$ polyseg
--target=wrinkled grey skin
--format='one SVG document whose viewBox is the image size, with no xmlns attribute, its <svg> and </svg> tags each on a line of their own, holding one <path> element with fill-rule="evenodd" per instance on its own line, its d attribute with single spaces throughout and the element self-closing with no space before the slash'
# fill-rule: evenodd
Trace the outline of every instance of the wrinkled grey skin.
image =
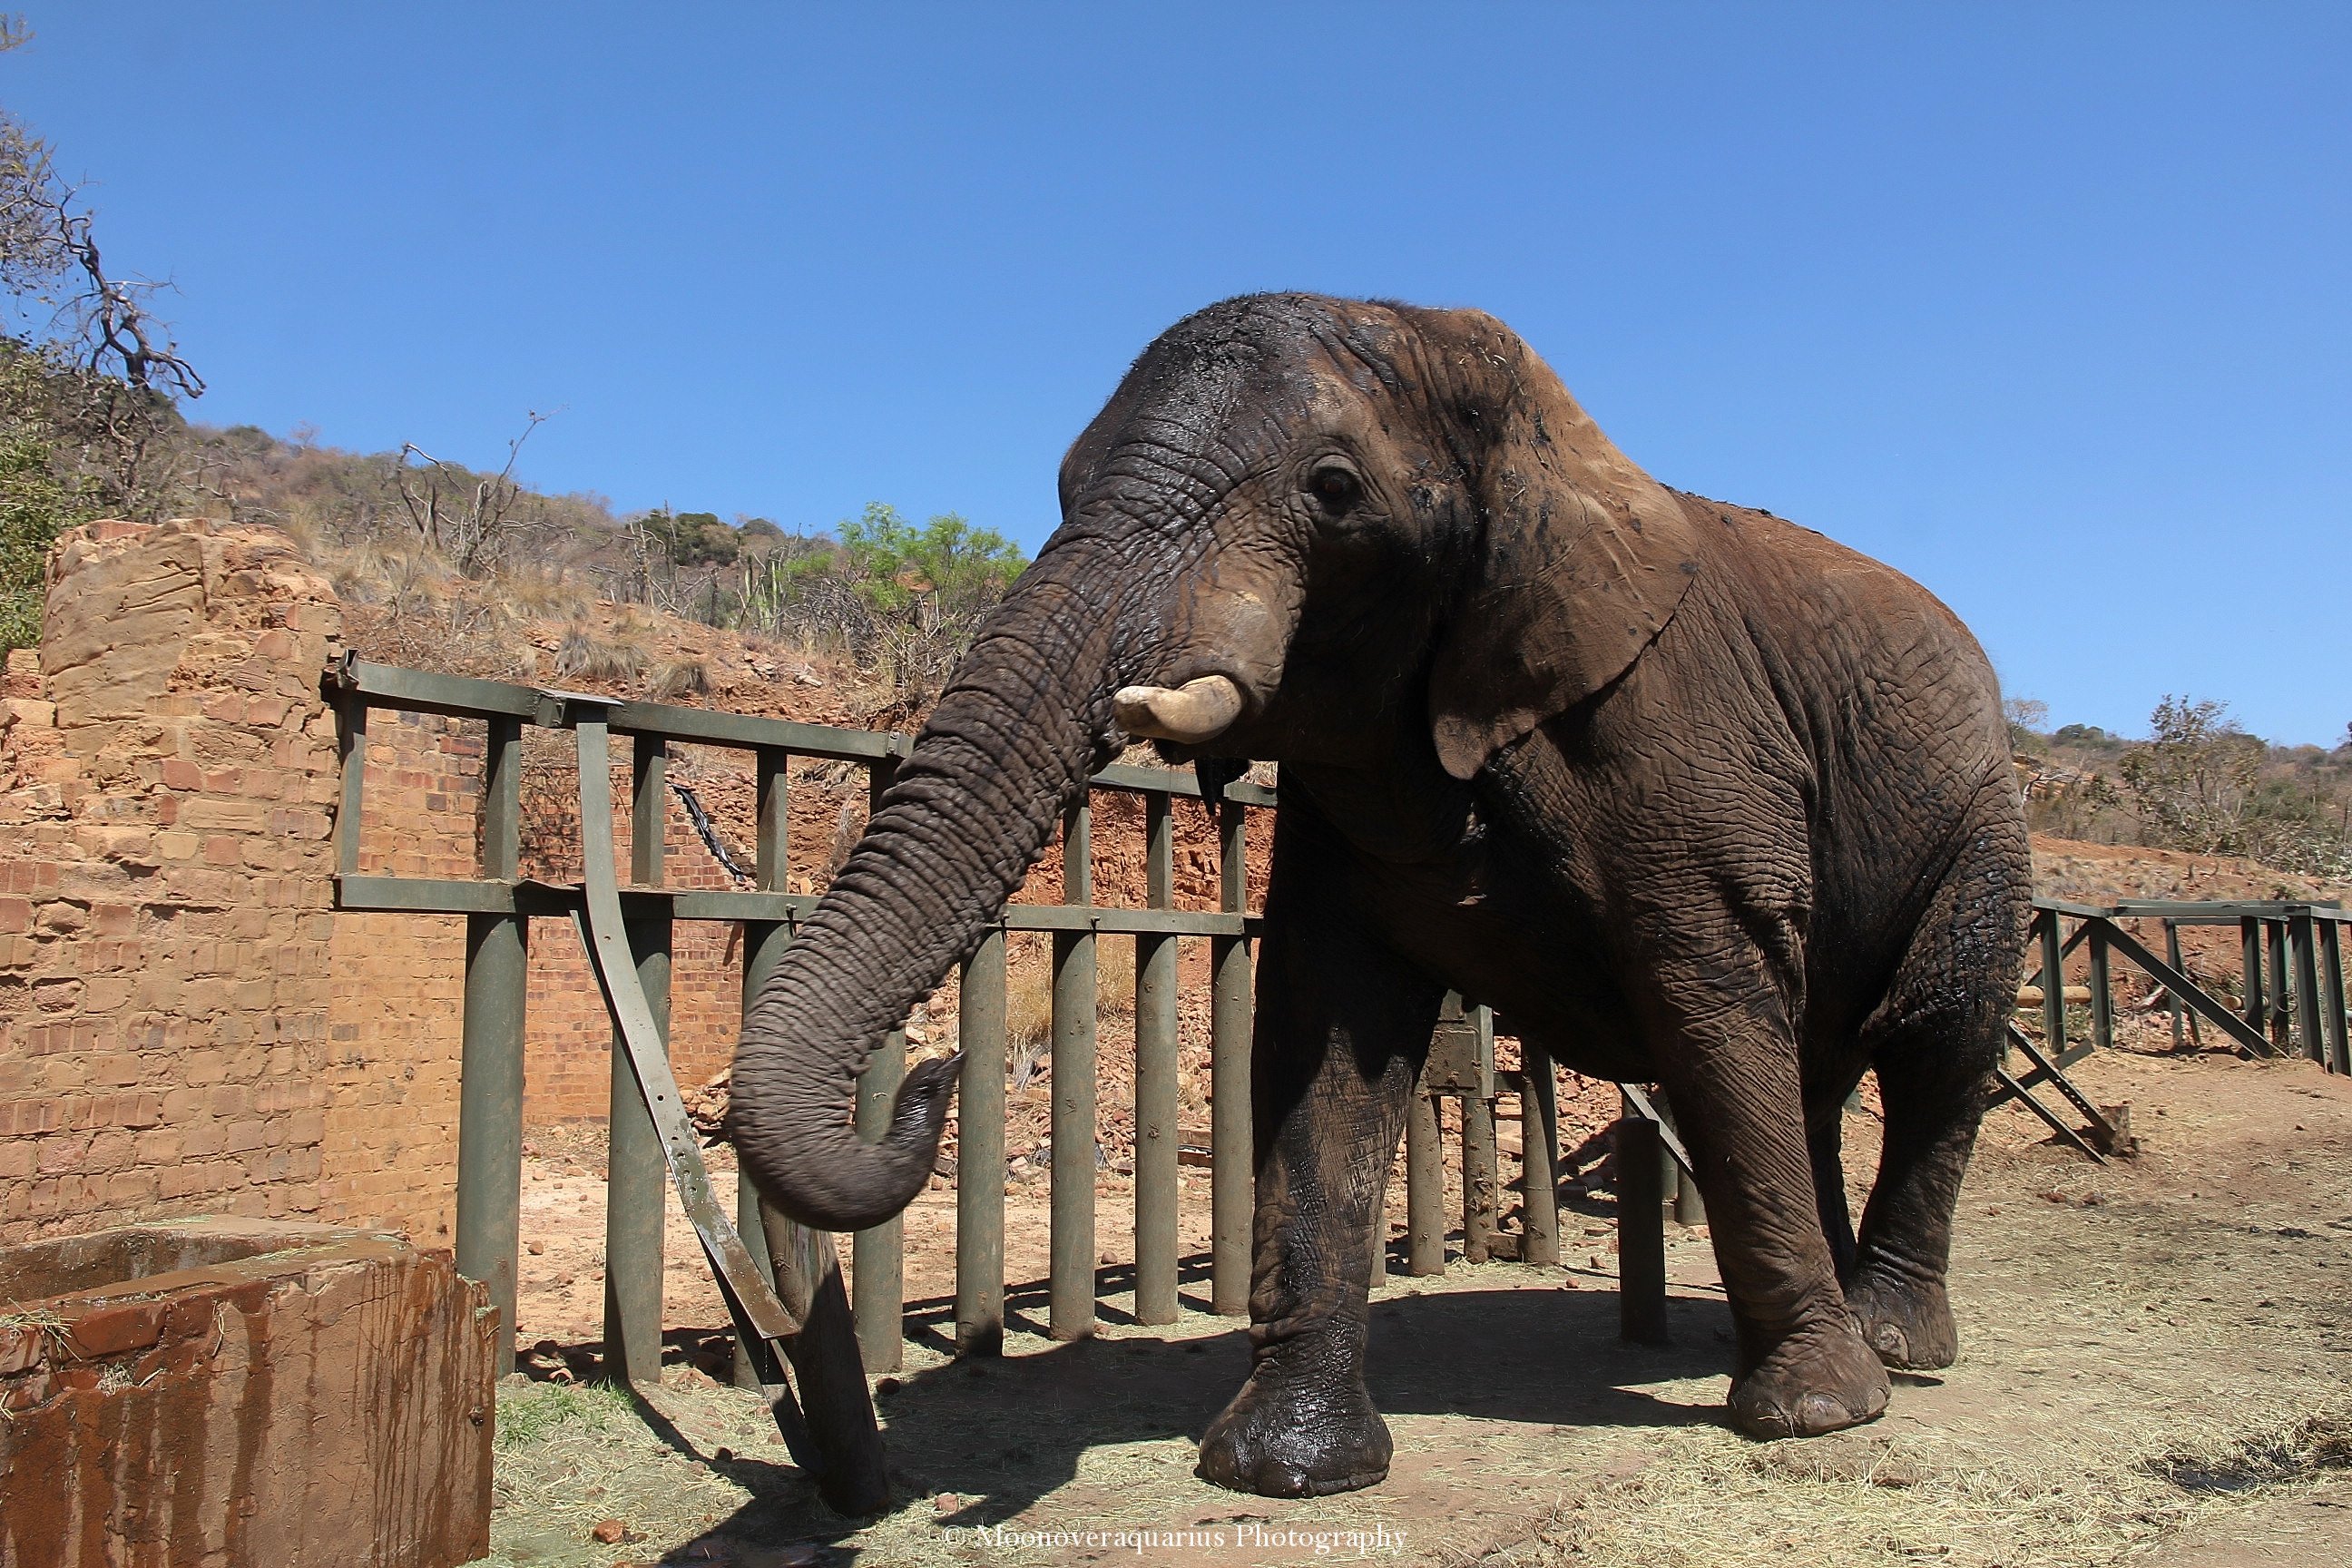
<svg viewBox="0 0 2352 1568">
<path fill-rule="evenodd" d="M 1901 575 L 1782 521 L 1662 489 L 1615 449 L 1520 341 L 1487 316 L 1298 295 L 1223 302 L 1179 323 L 1147 350 L 1063 465 L 1064 522 L 965 660 L 858 848 L 753 1009 L 736 1060 L 732 1136 L 761 1190 L 806 1224 L 850 1229 L 896 1213 L 923 1184 L 945 1110 L 945 1072 L 911 1074 L 888 1139 L 867 1147 L 848 1128 L 856 1077 L 878 1041 L 969 948 L 1047 842 L 1059 811 L 1116 745 L 1113 693 L 1223 676 L 1241 698 L 1231 725 L 1169 754 L 1283 763 L 1255 1039 L 1257 1183 L 1252 1375 L 1202 1441 L 1202 1476 L 1270 1496 L 1335 1491 L 1381 1479 L 1391 1447 L 1362 1380 L 1372 1209 L 1445 988 L 1482 1000 L 1577 1071 L 1664 1085 L 1695 1159 L 1739 1339 L 1729 1416 L 1758 1436 L 1813 1435 L 1875 1417 L 1889 1397 L 1885 1367 L 1942 1367 L 1957 1353 L 1944 1280 L 1953 1210 L 2017 972 L 2028 890 L 2026 843 L 1992 673 L 1963 626 Z M 1872 1068 L 1885 1102 L 1885 1156 L 1857 1241 L 1846 1215 L 1838 1156 L 1839 1106 Z"/>
</svg>

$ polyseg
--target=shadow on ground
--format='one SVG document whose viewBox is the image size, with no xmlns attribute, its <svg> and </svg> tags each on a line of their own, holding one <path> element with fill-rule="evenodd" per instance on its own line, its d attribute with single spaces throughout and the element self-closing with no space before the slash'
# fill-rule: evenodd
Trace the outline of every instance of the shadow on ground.
<svg viewBox="0 0 2352 1568">
<path fill-rule="evenodd" d="M 1191 1509 L 1195 1514 L 1249 1517 L 1265 1502 L 1217 1489 L 1191 1477 L 1191 1449 L 1246 1375 L 1247 1336 L 1237 1328 L 1201 1337 L 1159 1338 L 1140 1330 L 998 1358 L 945 1362 L 885 1384 L 877 1403 L 886 1423 L 894 1496 L 902 1503 L 951 1494 L 956 1502 L 937 1522 L 951 1526 L 1002 1525 L 1079 1480 L 1082 1461 L 1093 1450 L 1158 1442 L 1161 1448 L 1135 1479 L 1138 1507 Z M 1394 1295 L 1372 1305 L 1372 1394 L 1397 1434 L 1398 1472 L 1381 1490 L 1389 1495 L 1412 1487 L 1416 1416 L 1514 1424 L 1538 1440 L 1552 1428 L 1625 1428 L 1629 1435 L 1714 1421 L 1715 1409 L 1656 1398 L 1642 1386 L 1726 1372 L 1731 1352 L 1728 1314 L 1718 1300 L 1676 1298 L 1672 1304 L 1673 1344 L 1630 1346 L 1618 1340 L 1618 1299 L 1612 1291 L 1540 1288 L 1451 1290 Z M 739 1458 L 718 1468 L 755 1495 L 747 1506 L 707 1532 L 709 1541 L 839 1541 L 857 1528 L 818 1506 L 798 1470 Z"/>
</svg>

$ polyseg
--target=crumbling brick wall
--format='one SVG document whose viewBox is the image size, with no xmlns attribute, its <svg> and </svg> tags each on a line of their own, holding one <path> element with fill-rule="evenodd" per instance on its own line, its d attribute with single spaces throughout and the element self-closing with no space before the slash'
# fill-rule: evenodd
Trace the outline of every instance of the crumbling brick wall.
<svg viewBox="0 0 2352 1568">
<path fill-rule="evenodd" d="M 12 656 L 0 731 L 0 1242 L 59 1234 L 137 1216 L 215 1211 L 278 1217 L 319 1214 L 329 1095 L 319 1070 L 328 1035 L 333 936 L 327 847 L 336 785 L 334 730 L 317 695 L 316 673 L 337 646 L 341 620 L 331 589 L 272 531 L 176 521 L 169 524 L 91 523 L 64 538 L 52 558 L 46 639 L 37 659 Z"/>
</svg>

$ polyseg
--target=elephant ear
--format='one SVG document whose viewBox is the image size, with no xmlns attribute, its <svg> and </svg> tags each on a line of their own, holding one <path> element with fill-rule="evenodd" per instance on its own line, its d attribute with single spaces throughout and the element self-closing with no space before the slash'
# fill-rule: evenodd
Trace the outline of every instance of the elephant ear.
<svg viewBox="0 0 2352 1568">
<path fill-rule="evenodd" d="M 1496 751 L 1600 690 L 1624 672 L 1666 626 L 1698 573 L 1696 529 L 1675 497 L 1623 456 L 1573 401 L 1553 373 L 1500 322 L 1480 312 L 1421 312 L 1443 403 L 1449 405 L 1481 524 L 1465 592 L 1439 642 L 1430 683 L 1431 724 L 1441 763 L 1457 779 L 1470 779 Z"/>
</svg>

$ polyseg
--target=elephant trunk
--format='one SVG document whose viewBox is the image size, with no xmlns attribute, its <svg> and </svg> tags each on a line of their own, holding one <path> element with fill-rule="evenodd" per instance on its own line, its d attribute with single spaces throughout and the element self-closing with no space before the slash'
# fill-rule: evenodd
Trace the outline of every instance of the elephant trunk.
<svg viewBox="0 0 2352 1568">
<path fill-rule="evenodd" d="M 1111 729 L 1111 618 L 1087 579 L 1108 580 L 1097 550 L 1079 542 L 1045 552 L 989 621 L 884 795 L 864 837 L 751 1005 L 735 1057 L 728 1132 L 754 1184 L 789 1216 L 827 1231 L 866 1228 L 898 1213 L 924 1185 L 933 1165 L 952 1086 L 953 1060 L 923 1064 L 907 1077 L 881 1142 L 864 1142 L 851 1126 L 857 1080 L 886 1036 L 971 950 L 1050 839 L 1059 816 L 1102 758 Z"/>
</svg>

